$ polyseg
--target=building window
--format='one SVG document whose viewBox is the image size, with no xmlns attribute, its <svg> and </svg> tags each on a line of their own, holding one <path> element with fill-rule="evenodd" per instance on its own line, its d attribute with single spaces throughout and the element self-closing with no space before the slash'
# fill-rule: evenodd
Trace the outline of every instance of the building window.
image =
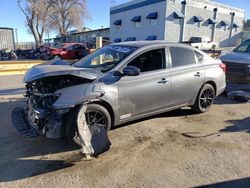
<svg viewBox="0 0 250 188">
<path fill-rule="evenodd" d="M 209 29 L 213 29 L 213 26 L 218 22 L 214 19 L 209 18 L 208 21 L 208 27 Z"/>
<path fill-rule="evenodd" d="M 136 37 L 129 37 L 124 40 L 125 41 L 136 41 Z"/>
<path fill-rule="evenodd" d="M 226 26 L 221 26 L 221 28 L 224 32 L 225 31 L 227 30 L 227 26 L 225 25 Z"/>
<path fill-rule="evenodd" d="M 211 29 L 213 28 L 213 24 L 208 24 L 208 28 Z"/>
<path fill-rule="evenodd" d="M 174 24 L 176 24 L 180 25 L 181 23 L 181 19 L 174 19 Z"/>
<path fill-rule="evenodd" d="M 200 28 L 201 26 L 201 22 L 195 22 L 194 25 L 195 28 Z"/>
<path fill-rule="evenodd" d="M 238 25 L 234 23 L 233 26 L 234 32 L 237 32 L 237 30 L 239 26 Z"/>
<path fill-rule="evenodd" d="M 150 19 L 150 25 L 153 26 L 157 25 L 157 20 L 155 19 Z"/>
<path fill-rule="evenodd" d="M 157 36 L 155 35 L 151 35 L 149 36 L 144 40 L 156 40 L 157 38 Z"/>
<path fill-rule="evenodd" d="M 134 22 L 136 28 L 138 28 L 142 25 L 141 24 L 140 22 Z"/>
<path fill-rule="evenodd" d="M 194 27 L 199 28 L 200 28 L 201 24 L 202 21 L 203 23 L 204 19 L 202 17 L 198 16 L 194 16 L 193 19 L 194 23 Z"/>
<path fill-rule="evenodd" d="M 158 12 L 153 12 L 149 14 L 146 16 L 146 19 L 149 19 L 151 27 L 152 26 L 157 24 Z"/>
<path fill-rule="evenodd" d="M 122 21 L 121 19 L 117 20 L 113 23 L 115 25 L 116 29 L 120 30 L 121 29 Z"/>
<path fill-rule="evenodd" d="M 121 25 L 117 25 L 115 26 L 117 30 L 121 30 L 122 26 L 121 28 Z"/>
<path fill-rule="evenodd" d="M 180 25 L 181 23 L 181 21 L 184 17 L 184 15 L 180 12 L 175 11 L 173 14 L 174 19 L 174 23 Z"/>
<path fill-rule="evenodd" d="M 121 42 L 121 38 L 116 38 L 114 41 L 114 43 L 118 43 Z"/>
<path fill-rule="evenodd" d="M 222 30 L 225 31 L 226 31 L 229 24 L 227 21 L 223 21 L 223 19 L 220 24 Z"/>
<path fill-rule="evenodd" d="M 133 23 L 134 21 L 134 25 L 137 29 L 138 28 L 142 25 L 140 24 L 141 20 L 141 16 L 134 16 L 131 20 Z"/>
</svg>

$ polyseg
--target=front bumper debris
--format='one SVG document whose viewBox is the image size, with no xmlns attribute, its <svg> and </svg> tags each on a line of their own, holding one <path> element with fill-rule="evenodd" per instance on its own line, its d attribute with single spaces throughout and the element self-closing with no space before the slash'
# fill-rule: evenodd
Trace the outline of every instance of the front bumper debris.
<svg viewBox="0 0 250 188">
<path fill-rule="evenodd" d="M 86 120 L 85 113 L 87 109 L 87 105 L 83 104 L 80 109 L 78 113 L 77 120 L 77 126 L 79 139 L 79 142 L 77 142 L 82 148 L 81 150 L 88 160 L 92 159 L 92 156 L 96 156 L 106 151 L 110 148 L 111 142 L 110 142 L 105 129 L 96 125 L 89 126 Z"/>
<path fill-rule="evenodd" d="M 27 120 L 25 116 L 25 110 L 23 108 L 17 107 L 12 112 L 12 116 L 11 114 L 13 124 L 17 131 L 22 135 L 29 138 L 34 138 L 38 136 L 40 136 L 39 135 L 35 129 L 29 125 Z"/>
</svg>

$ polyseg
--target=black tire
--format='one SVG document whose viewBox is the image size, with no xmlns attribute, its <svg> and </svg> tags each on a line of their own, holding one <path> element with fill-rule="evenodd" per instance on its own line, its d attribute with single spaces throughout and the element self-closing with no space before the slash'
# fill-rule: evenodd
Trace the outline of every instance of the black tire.
<svg viewBox="0 0 250 188">
<path fill-rule="evenodd" d="M 71 112 L 71 113 L 68 117 L 65 127 L 65 136 L 69 142 L 74 143 L 73 139 L 77 131 L 77 118 L 79 110 L 75 110 Z M 91 114 L 96 112 L 101 114 L 98 115 L 103 115 L 105 119 L 103 122 L 106 126 L 104 127 L 108 133 L 109 129 L 110 130 L 112 122 L 111 119 L 111 117 L 107 109 L 102 106 L 98 104 L 87 104 L 87 108 L 86 112 Z"/>
<path fill-rule="evenodd" d="M 198 94 L 194 105 L 191 108 L 195 111 L 199 113 L 203 113 L 209 110 L 209 109 L 212 105 L 214 101 L 215 95 L 215 91 L 212 85 L 210 84 L 204 84 Z"/>
</svg>

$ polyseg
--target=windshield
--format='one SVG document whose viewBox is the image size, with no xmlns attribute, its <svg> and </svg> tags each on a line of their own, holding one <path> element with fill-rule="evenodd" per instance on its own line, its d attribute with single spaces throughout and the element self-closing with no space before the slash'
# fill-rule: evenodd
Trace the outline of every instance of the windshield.
<svg viewBox="0 0 250 188">
<path fill-rule="evenodd" d="M 73 66 L 79 67 L 82 68 L 94 68 L 99 69 L 103 72 L 110 70 L 124 59 L 138 48 L 134 47 L 128 46 L 112 45 L 109 45 L 97 50 L 91 54 L 76 62 Z"/>
<path fill-rule="evenodd" d="M 201 38 L 202 39 L 201 37 L 191 37 L 190 40 L 190 42 L 197 43 L 198 43 L 202 42 Z"/>
<path fill-rule="evenodd" d="M 61 43 L 56 45 L 55 44 L 54 48 L 58 48 L 59 49 L 63 48 L 65 44 Z"/>
<path fill-rule="evenodd" d="M 250 53 L 250 40 L 247 40 L 245 41 L 238 46 L 238 47 L 233 50 L 234 52 L 245 53 Z"/>
</svg>

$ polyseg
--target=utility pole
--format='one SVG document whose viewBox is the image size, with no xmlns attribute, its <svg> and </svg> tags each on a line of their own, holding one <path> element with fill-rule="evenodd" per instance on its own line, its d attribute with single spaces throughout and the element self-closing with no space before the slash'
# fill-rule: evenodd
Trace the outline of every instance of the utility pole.
<svg viewBox="0 0 250 188">
<path fill-rule="evenodd" d="M 50 47 L 50 38 L 49 34 L 50 34 L 48 30 L 47 34 L 48 40 L 48 44 Z"/>
<path fill-rule="evenodd" d="M 112 0 L 111 3 L 111 7 L 115 6 L 117 2 L 116 0 Z"/>
<path fill-rule="evenodd" d="M 17 28 L 15 29 L 16 41 L 16 46 L 18 46 L 18 39 Z"/>
</svg>

